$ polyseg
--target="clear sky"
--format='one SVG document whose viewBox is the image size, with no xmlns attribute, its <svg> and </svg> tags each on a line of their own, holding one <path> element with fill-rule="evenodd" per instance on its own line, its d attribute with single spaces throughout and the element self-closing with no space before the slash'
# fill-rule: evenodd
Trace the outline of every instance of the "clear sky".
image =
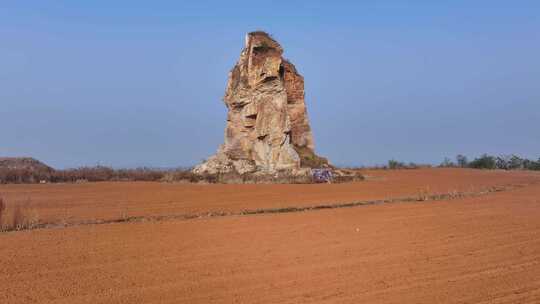
<svg viewBox="0 0 540 304">
<path fill-rule="evenodd" d="M 283 45 L 286 54 L 306 80 L 306 99 L 318 154 L 329 157 L 334 164 L 367 165 L 384 163 L 390 159 L 438 164 L 445 157 L 462 153 L 470 157 L 483 153 L 503 154 L 514 153 L 533 158 L 540 157 L 540 1 L 374 1 L 46 1 L 0 1 L 0 156 L 33 156 L 57 168 L 100 164 L 118 167 L 147 166 L 173 167 L 193 165 L 212 154 L 223 141 L 226 109 L 222 101 L 228 74 L 239 56 L 246 31 L 267 30 Z"/>
</svg>

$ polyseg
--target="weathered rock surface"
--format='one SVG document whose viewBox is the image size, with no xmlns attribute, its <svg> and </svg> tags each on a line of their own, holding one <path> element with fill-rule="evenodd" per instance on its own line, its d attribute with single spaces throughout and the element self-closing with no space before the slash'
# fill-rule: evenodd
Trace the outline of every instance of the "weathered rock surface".
<svg viewBox="0 0 540 304">
<path fill-rule="evenodd" d="M 253 172 L 271 173 L 282 170 L 289 170 L 299 172 L 301 167 L 318 167 L 328 165 L 327 160 L 314 154 L 314 142 L 307 114 L 304 96 L 304 79 L 297 71 L 293 64 L 282 57 L 283 49 L 274 39 L 264 32 L 253 32 L 246 35 L 245 46 L 237 63 L 229 74 L 227 88 L 223 99 L 228 110 L 224 144 L 218 150 L 217 154 L 195 168 L 194 173 L 223 173 L 236 171 L 241 174 Z"/>
</svg>

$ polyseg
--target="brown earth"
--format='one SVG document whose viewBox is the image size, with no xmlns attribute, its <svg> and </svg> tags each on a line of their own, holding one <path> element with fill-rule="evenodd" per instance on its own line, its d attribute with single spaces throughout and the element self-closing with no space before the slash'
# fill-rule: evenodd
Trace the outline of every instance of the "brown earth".
<svg viewBox="0 0 540 304">
<path fill-rule="evenodd" d="M 0 185 L 0 195 L 4 197 L 9 204 L 23 204 L 29 206 L 44 222 L 63 222 L 74 223 L 91 220 L 111 220 L 125 217 L 200 214 L 211 212 L 236 212 L 255 209 L 295 207 L 348 202 L 363 200 L 373 200 L 403 197 L 413 197 L 426 193 L 446 193 L 452 191 L 479 191 L 488 187 L 527 183 L 540 177 L 533 172 L 523 172 L 489 171 L 466 169 L 419 169 L 417 170 L 383 170 L 361 171 L 369 180 L 354 183 L 291 185 L 281 184 L 235 185 L 173 184 L 154 182 L 110 182 L 70 184 Z"/>
<path fill-rule="evenodd" d="M 378 178 L 362 183 L 338 185 L 245 185 L 239 186 L 211 185 L 114 184 L 3 186 L 0 190 L 14 200 L 23 190 L 32 195 L 33 201 L 46 196 L 37 206 L 44 211 L 47 199 L 54 207 L 55 198 L 64 198 L 63 204 L 80 206 L 69 210 L 82 219 L 84 210 L 91 210 L 92 198 L 97 199 L 93 209 L 103 209 L 91 216 L 108 216 L 116 211 L 111 206 L 121 198 L 140 213 L 169 212 L 191 212 L 197 208 L 242 208 L 249 202 L 258 207 L 279 204 L 285 199 L 287 204 L 311 204 L 317 201 L 359 199 L 415 194 L 417 187 L 429 187 L 432 192 L 486 187 L 505 184 L 520 184 L 525 186 L 481 196 L 447 201 L 388 204 L 307 212 L 249 216 L 234 216 L 188 220 L 91 225 L 6 233 L 0 234 L 0 303 L 540 303 L 540 187 L 538 174 L 522 172 L 494 172 L 467 170 L 372 171 Z M 156 208 L 144 209 L 145 198 Z M 211 193 L 224 195 L 222 199 L 210 199 Z M 178 202 L 167 208 L 169 196 Z M 162 189 L 156 196 L 159 202 L 151 194 L 157 189 Z M 90 194 L 92 190 L 103 189 L 102 193 Z M 126 191 L 121 197 L 119 189 Z"/>
</svg>

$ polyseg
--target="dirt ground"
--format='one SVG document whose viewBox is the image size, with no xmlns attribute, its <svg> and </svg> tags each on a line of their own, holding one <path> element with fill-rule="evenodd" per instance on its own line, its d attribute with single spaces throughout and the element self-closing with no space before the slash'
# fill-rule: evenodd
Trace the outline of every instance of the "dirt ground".
<svg viewBox="0 0 540 304">
<path fill-rule="evenodd" d="M 82 221 L 119 219 L 124 217 L 197 214 L 212 212 L 235 212 L 254 209 L 296 207 L 357 201 L 419 196 L 424 193 L 447 193 L 451 191 L 479 191 L 487 187 L 514 184 L 527 183 L 540 175 L 528 172 L 487 171 L 463 169 L 420 169 L 418 170 L 385 170 L 363 171 L 368 179 L 362 182 L 337 184 L 281 185 L 211 185 L 147 182 L 115 182 L 72 184 L 0 185 L 0 194 L 10 205 L 19 204 L 27 206 L 45 222 L 77 223 Z"/>
<path fill-rule="evenodd" d="M 291 213 L 77 226 L 4 233 L 0 233 L 0 303 L 540 303 L 540 175 L 533 173 L 434 169 L 422 170 L 369 172 L 374 178 L 362 183 L 335 185 L 186 185 L 143 183 L 115 183 L 71 185 L 1 186 L 0 192 L 11 201 L 29 196 L 43 214 L 52 217 L 65 208 L 76 218 L 116 216 L 117 205 L 124 204 L 140 214 L 197 212 L 203 210 L 246 208 L 254 209 L 267 206 L 313 204 L 320 202 L 353 200 L 415 195 L 421 187 L 433 192 L 476 189 L 498 185 L 518 184 L 522 187 L 480 196 L 442 201 L 410 202 Z"/>
</svg>

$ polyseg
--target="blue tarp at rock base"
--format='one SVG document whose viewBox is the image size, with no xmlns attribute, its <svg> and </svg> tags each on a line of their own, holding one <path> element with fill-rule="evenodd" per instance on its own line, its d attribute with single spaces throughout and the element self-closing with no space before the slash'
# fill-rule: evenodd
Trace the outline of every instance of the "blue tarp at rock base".
<svg viewBox="0 0 540 304">
<path fill-rule="evenodd" d="M 331 170 L 327 169 L 313 169 L 312 172 L 312 176 L 314 181 L 320 183 L 324 183 L 324 182 L 328 183 L 332 181 L 332 174 Z"/>
</svg>

